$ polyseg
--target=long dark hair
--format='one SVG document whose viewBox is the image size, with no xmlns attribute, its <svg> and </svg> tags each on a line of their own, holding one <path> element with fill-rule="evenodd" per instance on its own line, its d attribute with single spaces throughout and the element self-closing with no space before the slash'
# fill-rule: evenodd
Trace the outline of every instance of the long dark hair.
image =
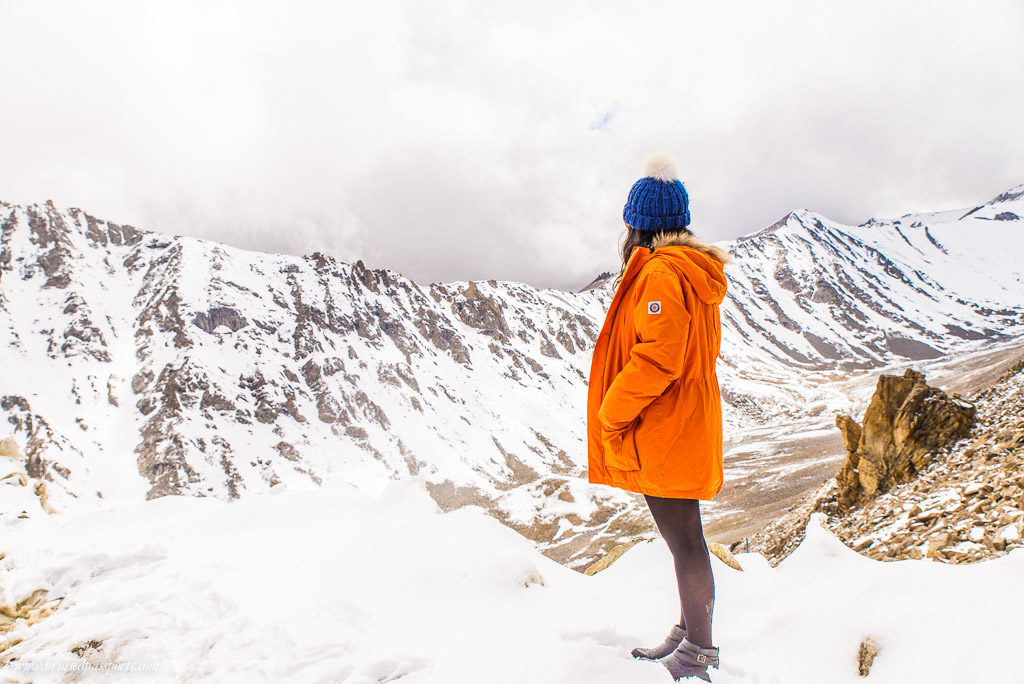
<svg viewBox="0 0 1024 684">
<path fill-rule="evenodd" d="M 634 248 L 638 246 L 653 250 L 652 245 L 657 238 L 674 234 L 685 234 L 692 235 L 691 231 L 684 227 L 669 231 L 646 231 L 633 229 L 626 223 L 626 230 L 620 250 L 621 262 L 621 268 L 614 282 L 616 289 L 624 273 L 625 267 Z"/>
</svg>

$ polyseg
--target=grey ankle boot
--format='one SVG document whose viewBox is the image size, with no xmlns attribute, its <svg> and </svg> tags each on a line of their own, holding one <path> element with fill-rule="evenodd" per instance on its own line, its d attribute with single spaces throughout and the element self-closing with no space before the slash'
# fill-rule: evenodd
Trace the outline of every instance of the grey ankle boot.
<svg viewBox="0 0 1024 684">
<path fill-rule="evenodd" d="M 660 661 L 669 671 L 673 678 L 677 680 L 687 677 L 694 677 L 706 681 L 711 682 L 708 667 L 719 668 L 719 651 L 718 647 L 702 648 L 690 642 L 684 638 L 678 647 L 667 657 Z"/>
<path fill-rule="evenodd" d="M 630 652 L 634 658 L 649 660 L 657 660 L 666 656 L 673 652 L 680 644 L 686 636 L 686 631 L 677 625 L 673 625 L 669 634 L 663 642 L 658 646 L 651 648 L 635 648 Z"/>
</svg>

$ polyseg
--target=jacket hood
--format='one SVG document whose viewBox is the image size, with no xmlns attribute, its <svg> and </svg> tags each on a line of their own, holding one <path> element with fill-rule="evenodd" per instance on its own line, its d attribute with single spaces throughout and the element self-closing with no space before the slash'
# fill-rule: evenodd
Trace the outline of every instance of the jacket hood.
<svg viewBox="0 0 1024 684">
<path fill-rule="evenodd" d="M 687 280 L 701 300 L 709 304 L 718 304 L 723 301 L 727 288 L 727 282 L 724 272 L 724 264 L 731 260 L 729 255 L 725 250 L 705 242 L 690 234 L 679 232 L 657 235 L 652 242 L 653 253 L 650 258 L 659 260 L 666 263 Z"/>
</svg>

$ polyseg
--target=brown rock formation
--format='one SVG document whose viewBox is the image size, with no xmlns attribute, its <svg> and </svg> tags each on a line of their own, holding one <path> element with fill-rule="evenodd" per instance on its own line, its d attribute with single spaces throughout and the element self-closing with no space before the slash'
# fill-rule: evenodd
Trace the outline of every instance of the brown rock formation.
<svg viewBox="0 0 1024 684">
<path fill-rule="evenodd" d="M 869 557 L 880 561 L 927 558 L 942 563 L 971 563 L 1001 556 L 1024 545 L 1024 364 L 1023 360 L 1013 366 L 990 387 L 971 396 L 977 411 L 976 423 L 967 439 L 940 450 L 931 464 L 909 482 L 895 486 L 885 494 L 842 516 L 829 516 L 829 527 L 848 546 Z"/>
<path fill-rule="evenodd" d="M 966 436 L 975 422 L 975 409 L 973 405 L 927 385 L 922 374 L 908 369 L 903 376 L 881 375 L 861 426 L 847 416 L 837 416 L 836 425 L 841 430 L 848 453 L 846 462 L 837 474 L 839 509 L 843 512 L 863 504 L 897 484 L 908 482 L 928 464 L 935 452 Z"/>
</svg>

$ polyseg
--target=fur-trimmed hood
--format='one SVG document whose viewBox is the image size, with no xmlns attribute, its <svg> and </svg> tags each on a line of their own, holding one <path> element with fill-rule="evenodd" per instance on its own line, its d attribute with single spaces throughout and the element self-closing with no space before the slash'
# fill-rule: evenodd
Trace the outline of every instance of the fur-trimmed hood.
<svg viewBox="0 0 1024 684">
<path fill-rule="evenodd" d="M 681 232 L 656 235 L 652 241 L 653 252 L 650 257 L 650 261 L 663 263 L 688 282 L 700 299 L 709 304 L 718 304 L 723 301 L 727 288 L 727 281 L 723 271 L 724 264 L 730 261 L 730 256 L 725 250 L 705 242 L 690 234 Z"/>
<path fill-rule="evenodd" d="M 679 245 L 692 248 L 702 252 L 724 264 L 731 262 L 731 257 L 728 252 L 716 246 L 701 240 L 691 233 L 679 231 L 658 233 L 652 241 L 652 249 L 664 246 L 673 245 Z"/>
</svg>

